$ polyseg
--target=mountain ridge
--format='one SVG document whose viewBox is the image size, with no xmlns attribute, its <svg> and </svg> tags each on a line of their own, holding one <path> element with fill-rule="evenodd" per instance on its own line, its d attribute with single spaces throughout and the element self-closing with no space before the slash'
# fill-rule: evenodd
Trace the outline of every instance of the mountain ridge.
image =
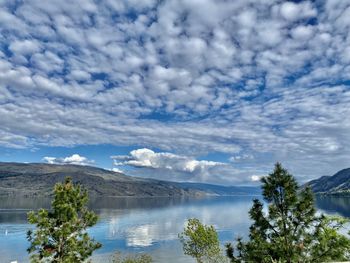
<svg viewBox="0 0 350 263">
<path fill-rule="evenodd" d="M 197 183 L 184 183 L 167 181 L 129 176 L 124 174 L 92 166 L 86 166 L 66 164 L 25 163 L 5 162 L 0 162 L 0 195 L 5 196 L 17 195 L 32 196 L 46 196 L 51 194 L 54 184 L 58 182 L 62 182 L 66 176 L 72 177 L 73 181 L 82 185 L 88 190 L 90 195 L 97 196 L 117 196 L 115 197 L 130 196 L 140 197 L 147 196 L 162 196 L 166 197 L 177 196 L 193 196 L 216 195 L 255 195 L 260 193 L 259 189 L 254 187 L 226 186 Z"/>
<path fill-rule="evenodd" d="M 350 168 L 346 168 L 339 171 L 332 176 L 321 176 L 320 178 L 312 180 L 306 183 L 305 186 L 309 186 L 316 194 L 341 195 L 350 195 Z"/>
</svg>

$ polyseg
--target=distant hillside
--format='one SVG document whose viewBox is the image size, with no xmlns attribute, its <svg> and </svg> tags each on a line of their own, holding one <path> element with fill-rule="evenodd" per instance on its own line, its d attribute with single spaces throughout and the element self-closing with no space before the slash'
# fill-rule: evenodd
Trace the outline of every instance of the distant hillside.
<svg viewBox="0 0 350 263">
<path fill-rule="evenodd" d="M 261 191 L 260 187 L 238 186 L 228 186 L 216 185 L 200 183 L 188 183 L 182 182 L 184 183 L 178 183 L 179 186 L 186 189 L 194 189 L 206 192 L 206 193 L 216 195 L 260 195 Z"/>
<path fill-rule="evenodd" d="M 311 181 L 306 184 L 307 185 L 311 187 L 315 193 L 320 194 L 344 195 L 350 195 L 350 168 L 348 168 L 340 171 L 335 174 L 336 175 L 330 176 L 323 176 L 318 179 L 314 180 Z"/>
<path fill-rule="evenodd" d="M 65 176 L 71 176 L 73 181 L 81 184 L 88 189 L 90 195 L 101 196 L 184 196 L 217 195 L 233 195 L 237 194 L 242 195 L 256 194 L 258 188 L 246 187 L 229 187 L 213 185 L 189 183 L 179 183 L 149 179 L 133 177 L 103 169 L 89 166 L 67 165 L 60 165 L 36 163 L 25 164 L 23 163 L 4 163 L 0 162 L 0 195 L 4 196 L 15 195 L 27 196 L 50 195 L 55 183 L 63 181 Z"/>
</svg>

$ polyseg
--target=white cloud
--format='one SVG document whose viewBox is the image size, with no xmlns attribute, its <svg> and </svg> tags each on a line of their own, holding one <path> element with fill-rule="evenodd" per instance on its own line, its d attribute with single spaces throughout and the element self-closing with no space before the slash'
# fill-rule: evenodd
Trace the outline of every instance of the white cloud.
<svg viewBox="0 0 350 263">
<path fill-rule="evenodd" d="M 225 165 L 225 163 L 202 160 L 196 160 L 192 158 L 186 156 L 182 156 L 170 153 L 164 152 L 157 153 L 146 148 L 130 151 L 130 156 L 114 156 L 110 157 L 115 160 L 114 165 L 128 165 L 136 167 L 142 167 L 158 169 L 164 169 L 176 171 L 181 172 L 187 172 L 192 173 L 197 170 L 206 169 L 211 167 Z"/>
<path fill-rule="evenodd" d="M 70 76 L 73 78 L 71 79 L 83 81 L 85 80 L 89 80 L 91 76 L 88 72 L 83 71 L 79 70 L 73 70 L 70 74 Z"/>
<path fill-rule="evenodd" d="M 307 40 L 311 38 L 313 34 L 313 31 L 312 26 L 299 26 L 295 28 L 294 28 L 291 33 L 293 38 L 295 38 L 301 40 Z"/>
<path fill-rule="evenodd" d="M 251 179 L 253 182 L 260 181 L 263 176 L 257 175 L 253 175 L 252 174 Z"/>
<path fill-rule="evenodd" d="M 0 129 L 0 138 L 1 138 L 0 142 L 0 146 L 3 147 L 14 148 L 21 149 L 26 148 L 31 146 L 30 141 L 24 136 L 15 135 L 11 133 L 5 132 L 7 131 L 1 131 Z"/>
<path fill-rule="evenodd" d="M 230 161 L 232 162 L 236 162 L 248 160 L 253 160 L 254 158 L 255 157 L 251 154 L 243 154 L 241 155 L 236 155 L 229 158 Z"/>
<path fill-rule="evenodd" d="M 124 171 L 118 168 L 115 167 L 111 169 L 113 172 L 122 173 L 124 173 Z"/>
<path fill-rule="evenodd" d="M 238 171 L 233 168 L 233 167 L 226 163 L 203 160 L 196 160 L 195 158 L 166 152 L 155 152 L 149 149 L 144 148 L 131 151 L 129 156 L 121 155 L 123 156 L 110 156 L 114 161 L 114 166 L 129 166 L 139 168 L 135 170 L 127 173 L 130 174 L 139 176 L 156 178 L 165 180 L 186 181 L 206 182 L 217 183 L 231 183 L 234 181 L 241 183 L 247 183 L 247 176 L 243 175 L 237 178 L 229 178 Z"/>
<path fill-rule="evenodd" d="M 281 7 L 281 13 L 284 18 L 290 20 L 296 20 L 300 13 L 300 9 L 297 4 L 296 4 L 292 2 L 285 2 Z"/>
<path fill-rule="evenodd" d="M 73 155 L 66 157 L 62 158 L 52 157 L 44 157 L 43 160 L 44 161 L 50 164 L 66 164 L 83 165 L 90 165 L 94 164 L 94 162 L 93 160 L 89 160 L 85 157 L 81 156 L 78 154 L 73 154 Z"/>
<path fill-rule="evenodd" d="M 56 157 L 52 157 L 46 156 L 48 157 L 44 157 L 43 160 L 44 161 L 50 164 L 55 164 L 56 162 L 57 157 L 56 159 Z"/>
<path fill-rule="evenodd" d="M 32 55 L 32 54 L 37 52 L 40 51 L 40 46 L 38 42 L 34 40 L 28 40 L 18 41 L 19 40 L 12 42 L 9 47 L 10 50 L 15 53 L 19 54 L 28 55 Z"/>
<path fill-rule="evenodd" d="M 350 4 L 346 1 L 258 1 L 248 0 L 226 1 L 176 1 L 101 1 L 98 6 L 91 1 L 41 1 L 31 0 L 12 5 L 9 0 L 0 3 L 0 44 L 3 48 L 0 54 L 0 105 L 1 127 L 0 146 L 13 147 L 69 146 L 89 144 L 135 145 L 190 156 L 204 156 L 209 153 L 222 153 L 232 156 L 241 156 L 245 153 L 264 157 L 241 161 L 231 177 L 224 179 L 234 181 L 255 173 L 257 168 L 264 170 L 278 160 L 287 165 L 301 178 L 309 178 L 332 173 L 341 167 L 347 167 L 350 151 L 349 94 L 350 58 L 349 16 Z M 222 168 L 192 158 L 187 165 L 187 172 Z M 164 156 L 155 158 L 134 158 L 133 163 L 151 168 L 157 158 L 167 160 Z"/>
<path fill-rule="evenodd" d="M 316 9 L 312 7 L 311 3 L 308 1 L 304 1 L 300 3 L 295 3 L 291 1 L 285 1 L 281 6 L 281 15 L 286 19 L 292 21 L 303 18 L 313 17 L 317 15 L 317 13 Z"/>
</svg>

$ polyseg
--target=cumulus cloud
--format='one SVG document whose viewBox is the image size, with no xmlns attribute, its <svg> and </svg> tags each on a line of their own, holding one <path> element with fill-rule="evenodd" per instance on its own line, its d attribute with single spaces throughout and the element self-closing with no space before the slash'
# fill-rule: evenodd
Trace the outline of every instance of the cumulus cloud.
<svg viewBox="0 0 350 263">
<path fill-rule="evenodd" d="M 136 170 L 129 170 L 129 174 L 146 177 L 156 178 L 164 180 L 184 181 L 203 182 L 207 182 L 223 184 L 227 183 L 231 184 L 234 183 L 245 184 L 250 182 L 250 177 L 246 174 L 240 174 L 239 177 L 235 168 L 227 163 L 202 160 L 198 160 L 192 157 L 165 152 L 155 152 L 152 150 L 145 148 L 132 150 L 129 155 L 111 156 L 116 167 L 125 166 L 137 168 Z"/>
<path fill-rule="evenodd" d="M 73 154 L 73 155 L 66 157 L 61 158 L 53 157 L 44 157 L 43 160 L 44 161 L 50 164 L 66 164 L 83 165 L 90 165 L 94 164 L 94 160 L 90 160 L 85 157 L 81 156 L 78 154 Z"/>
<path fill-rule="evenodd" d="M 200 161 L 184 156 L 177 155 L 170 153 L 157 153 L 149 149 L 144 148 L 131 151 L 129 156 L 113 156 L 111 157 L 115 160 L 114 165 L 129 165 L 137 167 L 158 168 L 191 173 L 199 169 L 203 169 L 214 166 L 224 165 L 224 163 L 209 161 L 204 160 Z"/>
<path fill-rule="evenodd" d="M 114 161 L 114 165 L 119 166 L 130 166 L 140 168 L 152 169 L 154 173 L 158 176 L 163 173 L 165 177 L 159 179 L 166 179 L 178 177 L 196 181 L 211 180 L 211 178 L 207 178 L 208 174 L 215 173 L 215 168 L 226 165 L 225 163 L 202 160 L 197 160 L 193 158 L 174 154 L 166 152 L 155 152 L 146 148 L 131 151 L 129 156 L 121 155 L 123 156 L 110 156 Z"/>
<path fill-rule="evenodd" d="M 265 171 L 277 160 L 289 166 L 294 173 L 305 179 L 333 173 L 340 168 L 348 166 L 348 157 L 350 153 L 350 99 L 349 82 L 350 70 L 349 3 L 343 0 L 321 1 L 238 0 L 168 1 L 100 1 L 98 5 L 91 1 L 44 1 L 31 0 L 15 3 L 3 0 L 0 4 L 0 105 L 1 127 L 0 145 L 11 148 L 110 144 L 120 146 L 146 147 L 180 155 L 203 156 L 209 153 L 221 153 L 235 157 L 248 152 L 258 159 L 240 161 L 233 181 L 246 174 L 255 174 L 254 165 Z M 195 172 L 204 163 L 192 163 Z M 220 167 L 206 165 L 204 170 Z"/>
</svg>

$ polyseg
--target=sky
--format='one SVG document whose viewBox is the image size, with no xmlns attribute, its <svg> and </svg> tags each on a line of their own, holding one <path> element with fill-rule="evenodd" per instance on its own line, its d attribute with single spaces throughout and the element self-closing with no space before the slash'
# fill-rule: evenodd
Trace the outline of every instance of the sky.
<svg viewBox="0 0 350 263">
<path fill-rule="evenodd" d="M 121 0 L 29 1 L 5 0 L 0 2 L 0 161 L 33 162 L 91 165 L 135 175 L 166 180 L 203 182 L 230 185 L 245 185 L 256 184 L 260 177 L 272 171 L 275 162 L 279 161 L 302 182 L 325 175 L 330 175 L 350 165 L 350 2 L 342 0 L 288 1 L 274 0 Z"/>
</svg>

